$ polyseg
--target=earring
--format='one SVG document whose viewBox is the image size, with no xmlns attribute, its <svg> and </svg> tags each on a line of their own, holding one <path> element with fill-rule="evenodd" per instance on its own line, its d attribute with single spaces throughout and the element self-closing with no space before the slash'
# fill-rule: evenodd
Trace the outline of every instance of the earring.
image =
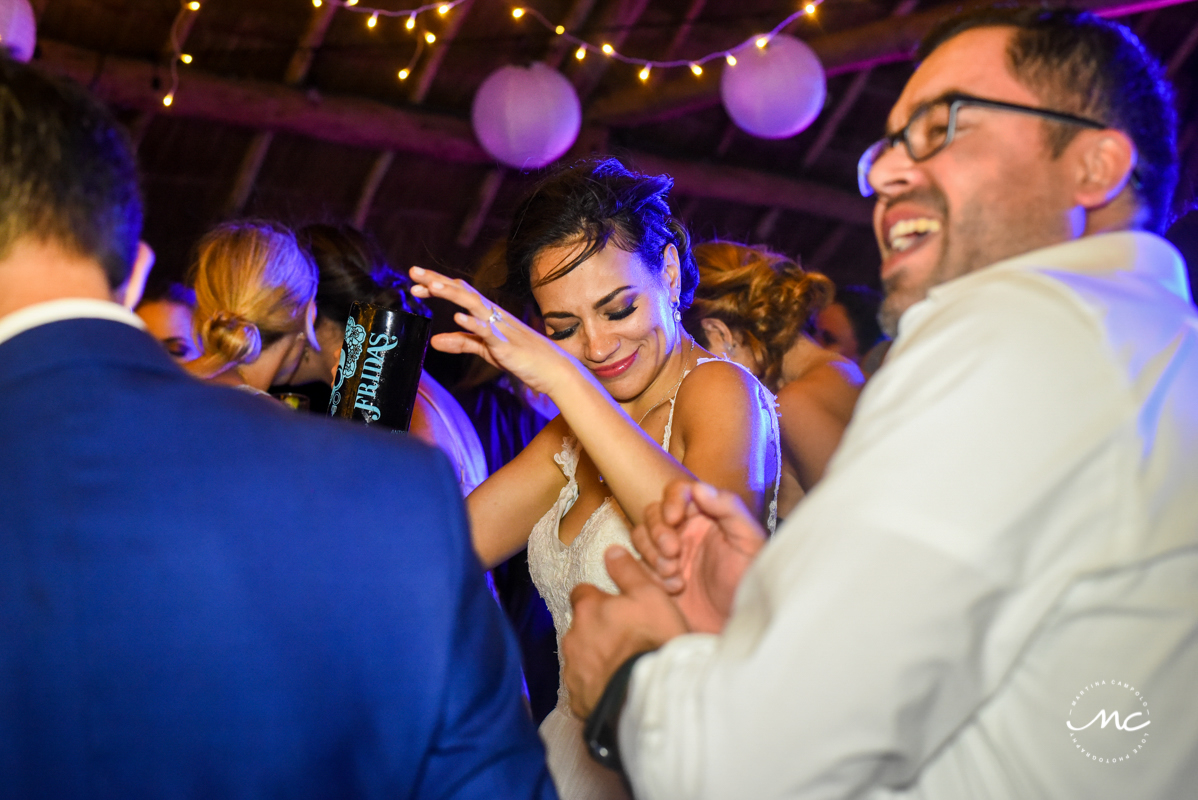
<svg viewBox="0 0 1198 800">
<path fill-rule="evenodd" d="M 680 303 L 678 301 L 674 301 L 672 305 L 673 305 L 673 318 L 676 323 L 681 321 Z"/>
</svg>

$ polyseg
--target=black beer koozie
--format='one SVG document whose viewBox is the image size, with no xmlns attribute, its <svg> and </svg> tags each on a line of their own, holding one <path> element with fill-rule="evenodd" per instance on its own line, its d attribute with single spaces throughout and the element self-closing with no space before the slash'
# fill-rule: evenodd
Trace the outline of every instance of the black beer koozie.
<svg viewBox="0 0 1198 800">
<path fill-rule="evenodd" d="M 329 406 L 329 415 L 387 427 L 396 430 L 407 431 L 411 421 L 425 354 L 431 331 L 431 319 L 404 311 L 356 301 L 351 307 Z"/>
</svg>

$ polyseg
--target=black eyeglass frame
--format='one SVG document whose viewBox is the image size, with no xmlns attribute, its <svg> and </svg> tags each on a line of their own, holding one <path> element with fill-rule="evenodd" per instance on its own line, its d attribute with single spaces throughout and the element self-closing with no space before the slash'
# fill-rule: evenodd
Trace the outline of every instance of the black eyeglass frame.
<svg viewBox="0 0 1198 800">
<path fill-rule="evenodd" d="M 907 124 L 898 132 L 885 136 L 867 148 L 858 161 L 858 187 L 862 197 L 870 197 L 874 191 L 868 180 L 870 171 L 878 159 L 901 141 L 912 161 L 918 163 L 931 158 L 945 149 L 955 138 L 958 109 L 968 105 L 1036 116 L 1060 123 L 1078 125 L 1086 128 L 1100 130 L 1110 128 L 1107 124 L 1088 118 L 1057 111 L 1001 101 L 987 99 L 961 93 L 950 93 L 921 105 L 912 115 Z M 919 157 L 914 154 L 909 137 L 910 128 L 934 107 L 947 102 L 949 106 L 949 116 L 943 141 L 928 152 Z"/>
</svg>

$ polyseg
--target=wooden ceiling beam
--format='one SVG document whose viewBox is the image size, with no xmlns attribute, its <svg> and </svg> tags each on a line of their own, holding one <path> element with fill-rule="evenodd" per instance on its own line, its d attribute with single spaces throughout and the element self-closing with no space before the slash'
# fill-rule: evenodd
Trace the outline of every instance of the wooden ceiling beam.
<svg viewBox="0 0 1198 800">
<path fill-rule="evenodd" d="M 336 3 L 330 2 L 320 7 L 314 7 L 306 27 L 284 73 L 284 84 L 288 86 L 299 86 L 307 76 L 316 52 L 322 43 L 337 7 Z M 256 133 L 247 148 L 235 177 L 232 189 L 225 203 L 225 214 L 233 216 L 241 213 L 248 201 L 274 137 L 274 131 L 263 130 Z"/>
<path fill-rule="evenodd" d="M 382 150 L 377 156 L 363 183 L 355 209 L 352 221 L 353 226 L 359 230 L 363 230 L 372 207 L 374 199 L 395 157 L 395 152 L 391 150 Z"/>
<path fill-rule="evenodd" d="M 595 27 L 600 33 L 601 39 L 589 43 L 597 47 L 605 43 L 611 44 L 618 52 L 626 40 L 632 28 L 642 15 L 648 4 L 648 0 L 608 0 L 600 11 Z M 612 64 L 612 60 L 600 53 L 593 53 L 585 59 L 576 62 L 569 75 L 584 106 L 588 97 L 597 87 L 604 74 Z"/>
<path fill-rule="evenodd" d="M 424 102 L 451 44 L 460 31 L 473 4 L 473 0 L 467 0 L 450 12 L 451 16 L 437 37 L 437 41 L 432 47 L 422 66 L 414 77 L 409 97 L 413 104 L 420 105 Z"/>
<path fill-rule="evenodd" d="M 596 0 L 575 0 L 561 23 L 562 27 L 571 34 L 576 34 L 586 22 L 596 3 Z M 563 37 L 555 37 L 551 42 L 544 58 L 543 62 L 554 69 L 559 69 L 566 55 L 571 49 L 571 43 Z"/>
<path fill-rule="evenodd" d="M 960 5 L 950 4 L 897 19 L 889 17 L 863 26 L 818 37 L 807 42 L 819 57 L 828 76 L 850 73 L 888 63 L 909 60 L 919 43 L 935 25 L 948 15 L 960 10 L 993 5 L 993 0 L 970 0 Z M 598 124 L 629 126 L 658 122 L 715 106 L 719 103 L 719 83 L 717 70 L 708 70 L 698 79 L 691 75 L 664 82 L 649 94 L 638 85 L 594 100 L 587 109 L 587 119 Z M 1073 0 L 1068 7 L 1090 10 L 1102 17 L 1114 18 L 1193 1 L 1189 0 Z"/>
<path fill-rule="evenodd" d="M 401 109 L 367 99 L 326 96 L 315 100 L 299 89 L 276 84 L 220 77 L 189 69 L 181 77 L 176 99 L 168 112 L 171 116 L 191 118 L 266 131 L 284 131 L 318 140 L 354 146 L 411 153 L 455 163 L 494 165 L 494 161 L 476 142 L 468 120 L 410 109 Z M 648 173 L 669 173 L 674 179 L 677 194 L 759 206 L 770 206 L 863 225 L 870 222 L 873 204 L 854 193 L 810 182 L 739 168 L 691 162 L 634 152 L 626 154 L 629 162 Z M 40 64 L 51 71 L 90 86 L 95 94 L 114 106 L 137 110 L 161 108 L 159 93 L 151 86 L 156 66 L 151 62 L 96 53 L 52 40 L 42 40 Z"/>
</svg>

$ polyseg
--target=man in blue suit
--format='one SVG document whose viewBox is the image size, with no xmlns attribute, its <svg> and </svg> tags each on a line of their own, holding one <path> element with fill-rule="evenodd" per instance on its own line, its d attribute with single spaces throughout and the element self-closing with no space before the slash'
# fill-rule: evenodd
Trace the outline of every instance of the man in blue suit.
<svg viewBox="0 0 1198 800">
<path fill-rule="evenodd" d="M 0 794 L 10 797 L 213 798 L 553 798 L 542 749 L 520 699 L 518 650 L 482 580 L 454 477 L 442 455 L 409 439 L 295 415 L 252 396 L 195 382 L 180 371 L 132 315 L 107 299 L 127 275 L 140 232 L 141 214 L 133 157 L 111 116 L 82 91 L 3 58 L 0 62 L 0 634 Z"/>
</svg>

